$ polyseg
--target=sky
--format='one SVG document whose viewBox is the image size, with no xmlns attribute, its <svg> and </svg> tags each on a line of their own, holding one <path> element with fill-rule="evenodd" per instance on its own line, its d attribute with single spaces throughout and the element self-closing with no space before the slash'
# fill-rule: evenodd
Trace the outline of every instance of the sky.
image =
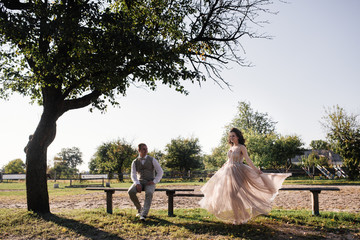
<svg viewBox="0 0 360 240">
<path fill-rule="evenodd" d="M 299 135 L 307 148 L 312 140 L 325 139 L 325 131 L 321 126 L 320 122 L 325 114 L 325 109 L 337 105 L 354 114 L 360 114 L 360 29 L 358 25 L 360 21 L 360 0 L 287 0 L 286 3 L 276 1 L 272 7 L 278 14 L 263 16 L 270 21 L 257 30 L 272 36 L 272 40 L 264 39 L 244 39 L 245 58 L 252 63 L 253 67 L 242 67 L 232 64 L 222 72 L 223 79 L 230 83 L 231 88 L 221 88 L 211 80 L 199 85 L 185 84 L 190 93 L 187 97 L 171 88 L 160 86 L 155 92 L 134 86 L 130 87 L 125 97 L 119 97 L 120 108 L 110 106 L 104 115 L 97 111 L 90 113 L 88 108 L 70 111 L 61 116 L 57 123 L 57 136 L 48 149 L 48 164 L 52 165 L 54 156 L 64 148 L 78 147 L 83 154 L 83 163 L 78 169 L 85 171 L 91 158 L 102 143 L 119 139 L 124 139 L 135 146 L 141 142 L 146 142 L 150 151 L 154 149 L 164 151 L 165 147 L 171 140 L 179 137 L 186 138 L 198 138 L 204 154 L 211 154 L 211 150 L 219 145 L 222 135 L 229 130 L 224 128 L 234 117 L 237 111 L 238 102 L 243 101 L 249 102 L 254 110 L 268 114 L 276 123 L 276 131 L 282 135 Z M 12 160 L 19 158 L 25 161 L 24 147 L 27 143 L 28 137 L 35 129 L 41 116 L 42 110 L 40 106 L 30 104 L 30 99 L 14 94 L 9 101 L 0 100 L 0 168 Z"/>
</svg>

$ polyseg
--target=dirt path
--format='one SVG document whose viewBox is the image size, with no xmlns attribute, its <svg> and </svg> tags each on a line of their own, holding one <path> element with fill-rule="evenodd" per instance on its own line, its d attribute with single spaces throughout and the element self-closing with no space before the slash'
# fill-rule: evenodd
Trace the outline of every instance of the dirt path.
<svg viewBox="0 0 360 240">
<path fill-rule="evenodd" d="M 320 211 L 338 211 L 360 213 L 360 186 L 335 186 L 340 188 L 340 192 L 332 191 L 324 191 L 319 194 Z M 88 209 L 105 207 L 106 203 L 106 198 L 105 193 L 101 191 L 97 192 L 88 192 L 84 190 L 84 194 L 79 195 L 50 198 L 51 211 L 54 212 L 63 211 L 67 209 Z M 275 199 L 274 204 L 274 208 L 287 209 L 306 209 L 311 210 L 311 193 L 308 191 L 279 191 L 279 195 Z M 174 202 L 174 208 L 199 208 L 198 202 L 201 198 L 195 197 L 175 197 Z M 113 196 L 113 204 L 114 208 L 134 208 L 126 192 L 116 192 Z M 165 192 L 155 192 L 151 209 L 167 209 L 167 197 Z M 0 208 L 26 208 L 26 204 L 25 200 L 15 201 L 12 199 L 6 199 L 0 202 Z M 196 193 L 200 192 L 200 186 L 190 187 L 192 186 L 176 186 L 176 188 L 194 188 Z M 143 193 L 139 195 L 139 200 L 143 203 L 144 195 Z M 286 187 L 296 187 L 287 184 Z M 298 187 L 303 187 L 300 185 L 295 185 Z"/>
</svg>

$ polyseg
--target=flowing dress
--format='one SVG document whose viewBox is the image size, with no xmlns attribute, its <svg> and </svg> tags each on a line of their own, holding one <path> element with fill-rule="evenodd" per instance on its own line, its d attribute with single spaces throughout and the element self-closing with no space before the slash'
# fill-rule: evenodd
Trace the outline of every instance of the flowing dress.
<svg viewBox="0 0 360 240">
<path fill-rule="evenodd" d="M 290 173 L 259 173 L 258 169 L 251 168 L 249 165 L 243 163 L 244 155 L 240 150 L 240 146 L 236 148 L 231 148 L 228 153 L 228 160 L 209 180 L 201 189 L 204 195 L 199 203 L 202 208 L 206 209 L 217 217 L 225 222 L 236 224 L 241 224 L 246 223 L 249 219 L 262 214 L 266 214 L 270 212 L 272 207 L 272 202 L 276 195 L 284 180 L 292 174 Z M 252 161 L 247 157 L 248 161 Z"/>
</svg>

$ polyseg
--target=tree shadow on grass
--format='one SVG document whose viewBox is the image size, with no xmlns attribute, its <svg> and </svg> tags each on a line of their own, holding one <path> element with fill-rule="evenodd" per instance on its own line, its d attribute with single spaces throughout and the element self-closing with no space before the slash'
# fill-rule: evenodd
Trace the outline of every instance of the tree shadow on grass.
<svg viewBox="0 0 360 240">
<path fill-rule="evenodd" d="M 124 239 L 120 237 L 114 234 L 113 234 L 100 230 L 97 228 L 88 224 L 82 223 L 73 219 L 63 218 L 51 213 L 49 214 L 43 214 L 39 216 L 46 221 L 52 222 L 60 226 L 70 229 L 80 235 L 90 239 L 103 239 L 118 240 L 122 240 Z"/>
<path fill-rule="evenodd" d="M 206 235 L 215 237 L 220 236 L 227 237 L 230 239 L 237 238 L 241 238 L 257 240 L 268 239 L 287 239 L 308 240 L 318 239 L 322 239 L 319 236 L 310 234 L 305 236 L 302 232 L 294 233 L 294 231 L 285 232 L 278 229 L 272 227 L 266 224 L 256 223 L 249 223 L 240 225 L 236 225 L 220 222 L 216 222 L 209 220 L 204 220 L 200 222 L 185 222 L 177 223 L 169 221 L 165 219 L 154 217 L 150 217 L 143 223 L 145 226 L 174 225 L 179 227 L 183 227 L 190 231 L 194 234 L 201 235 Z M 181 218 L 188 219 L 188 216 L 176 216 L 177 218 Z"/>
</svg>

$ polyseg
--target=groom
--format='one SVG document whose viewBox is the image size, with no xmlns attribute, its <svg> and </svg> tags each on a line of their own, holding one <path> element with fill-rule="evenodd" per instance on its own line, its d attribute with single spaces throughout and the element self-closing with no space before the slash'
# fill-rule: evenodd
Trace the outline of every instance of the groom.
<svg viewBox="0 0 360 240">
<path fill-rule="evenodd" d="M 156 159 L 152 157 L 147 155 L 148 151 L 147 145 L 141 142 L 138 146 L 138 150 L 139 154 L 138 158 L 133 161 L 131 167 L 131 178 L 134 184 L 129 188 L 128 193 L 137 210 L 140 220 L 145 221 L 146 218 L 150 209 L 151 204 L 154 191 L 155 191 L 155 184 L 161 180 L 163 173 L 163 171 L 160 165 Z M 145 199 L 143 209 L 136 194 L 142 192 L 140 191 L 145 191 Z"/>
</svg>

